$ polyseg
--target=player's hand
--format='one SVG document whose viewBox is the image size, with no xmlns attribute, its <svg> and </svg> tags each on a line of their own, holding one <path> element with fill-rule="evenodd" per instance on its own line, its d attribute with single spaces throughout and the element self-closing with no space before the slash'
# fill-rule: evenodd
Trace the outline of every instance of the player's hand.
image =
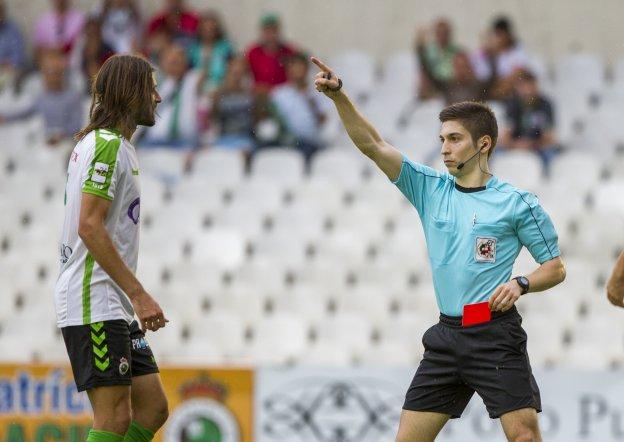
<svg viewBox="0 0 624 442">
<path fill-rule="evenodd" d="M 610 283 L 607 286 L 607 291 L 608 301 L 615 306 L 624 308 L 624 298 L 622 297 L 622 293 L 618 286 L 616 287 Z"/>
<path fill-rule="evenodd" d="M 147 330 L 156 331 L 165 326 L 168 321 L 165 317 L 161 307 L 147 292 L 143 291 L 132 298 L 132 302 L 135 312 L 139 319 L 141 325 L 141 329 L 145 332 Z"/>
<path fill-rule="evenodd" d="M 489 305 L 491 312 L 498 311 L 503 312 L 509 310 L 515 303 L 522 294 L 522 289 L 514 279 L 497 287 L 493 293 L 489 300 Z"/>
<path fill-rule="evenodd" d="M 315 76 L 314 84 L 317 90 L 318 91 L 323 93 L 331 99 L 335 98 L 338 94 L 338 88 L 340 87 L 339 78 L 330 68 L 321 61 L 315 57 L 311 57 L 311 61 L 321 70 Z"/>
</svg>

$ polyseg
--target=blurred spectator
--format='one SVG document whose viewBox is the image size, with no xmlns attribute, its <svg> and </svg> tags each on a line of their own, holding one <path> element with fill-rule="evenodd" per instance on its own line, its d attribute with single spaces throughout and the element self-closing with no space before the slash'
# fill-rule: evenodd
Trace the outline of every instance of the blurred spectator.
<svg viewBox="0 0 624 442">
<path fill-rule="evenodd" d="M 263 16 L 260 23 L 261 33 L 259 41 L 247 50 L 247 57 L 249 64 L 255 83 L 256 90 L 263 92 L 267 92 L 275 86 L 286 82 L 287 81 L 284 63 L 287 58 L 295 53 L 294 47 L 282 41 L 281 32 L 281 26 L 279 18 L 276 14 L 270 13 Z"/>
<path fill-rule="evenodd" d="M 129 53 L 136 52 L 139 48 L 140 28 L 141 18 L 138 7 L 134 0 L 103 0 L 102 4 L 93 11 L 101 19 L 102 33 L 102 37 L 105 43 L 113 49 L 115 53 Z"/>
<path fill-rule="evenodd" d="M 154 16 L 150 21 L 148 25 L 147 34 L 149 38 L 161 32 L 167 33 L 169 37 L 187 47 L 192 43 L 196 35 L 199 24 L 199 17 L 194 11 L 187 9 L 184 0 L 166 0 L 164 10 Z"/>
<path fill-rule="evenodd" d="M 59 50 L 66 54 L 70 52 L 74 44 L 80 35 L 85 22 L 85 16 L 82 12 L 75 9 L 71 9 L 71 0 L 52 0 L 54 10 L 44 14 L 36 23 L 35 28 L 34 43 L 38 51 L 45 50 Z"/>
<path fill-rule="evenodd" d="M 505 17 L 500 17 L 493 22 L 492 27 L 487 36 L 485 44 L 481 51 L 477 55 L 473 61 L 475 65 L 475 69 L 478 77 L 482 79 L 488 78 L 492 76 L 491 64 L 488 60 L 493 56 L 495 59 L 498 78 L 492 89 L 492 98 L 497 99 L 506 99 L 512 94 L 514 85 L 514 73 L 518 70 L 528 67 L 529 59 L 525 51 L 516 38 L 511 21 Z"/>
<path fill-rule="evenodd" d="M 561 149 L 556 140 L 554 129 L 554 114 L 553 107 L 549 100 L 541 94 L 536 77 L 530 72 L 525 70 L 518 73 L 514 84 L 515 94 L 506 104 L 506 114 L 508 127 L 501 138 L 501 147 L 506 150 L 526 150 L 534 152 L 540 156 L 547 172 L 551 160 Z"/>
<path fill-rule="evenodd" d="M 202 75 L 201 86 L 201 92 L 209 92 L 214 90 L 219 86 L 225 75 L 227 68 L 228 61 L 233 55 L 233 47 L 226 35 L 223 25 L 219 16 L 215 11 L 207 11 L 201 17 L 198 30 L 198 39 L 191 45 L 189 53 L 192 67 L 200 70 Z"/>
<path fill-rule="evenodd" d="M 453 36 L 451 24 L 445 18 L 440 18 L 435 23 L 433 29 L 433 41 L 427 43 L 427 29 L 420 29 L 417 33 L 417 46 L 419 58 L 426 61 L 428 71 L 428 75 L 422 77 L 421 83 L 419 87 L 419 93 L 422 98 L 429 98 L 435 95 L 437 88 L 432 84 L 430 80 L 438 82 L 450 82 L 454 77 L 454 64 L 455 56 L 461 52 L 460 48 L 453 43 Z"/>
<path fill-rule="evenodd" d="M 306 55 L 300 53 L 290 56 L 286 63 L 287 83 L 273 89 L 270 98 L 283 130 L 283 136 L 280 144 L 292 146 L 302 152 L 308 165 L 315 152 L 324 147 L 320 134 L 323 124 L 326 120 L 329 110 L 329 102 L 311 86 L 308 80 L 309 61 Z"/>
<path fill-rule="evenodd" d="M 33 101 L 26 109 L 12 113 L 0 114 L 0 122 L 11 122 L 26 119 L 39 114 L 44 120 L 45 139 L 49 145 L 55 145 L 62 141 L 71 139 L 81 128 L 83 121 L 83 109 L 81 93 L 70 88 L 67 81 L 67 65 L 66 58 L 58 52 L 47 52 L 42 54 L 41 61 L 41 73 L 43 77 L 43 91 L 33 97 Z"/>
<path fill-rule="evenodd" d="M 170 35 L 165 29 L 154 32 L 145 42 L 145 47 L 144 51 L 146 56 L 151 63 L 157 66 L 161 65 L 161 56 L 165 49 L 171 45 L 173 41 Z"/>
<path fill-rule="evenodd" d="M 24 41 L 21 31 L 16 23 L 8 17 L 5 1 L 0 0 L 0 68 L 4 71 L 8 69 L 14 71 L 18 71 L 24 68 L 26 60 Z"/>
<path fill-rule="evenodd" d="M 92 16 L 86 22 L 82 36 L 75 45 L 73 49 L 70 62 L 73 72 L 81 72 L 86 80 L 87 92 L 90 92 L 91 84 L 91 80 L 97 73 L 104 62 L 115 53 L 114 49 L 103 41 L 101 22 L 99 18 Z"/>
<path fill-rule="evenodd" d="M 212 112 L 212 118 L 217 128 L 217 136 L 214 144 L 220 147 L 240 150 L 249 153 L 255 146 L 254 129 L 259 117 L 259 105 L 250 82 L 248 65 L 246 59 L 240 55 L 231 59 L 223 82 L 216 92 Z"/>
<path fill-rule="evenodd" d="M 483 101 L 487 99 L 492 86 L 495 82 L 497 77 L 496 63 L 493 57 L 489 57 L 492 75 L 486 80 L 481 80 L 477 78 L 473 69 L 469 56 L 463 52 L 456 52 L 452 60 L 452 75 L 447 79 L 443 79 L 435 74 L 434 65 L 431 64 L 427 55 L 424 32 L 420 31 L 417 41 L 417 51 L 419 62 L 425 82 L 431 89 L 442 95 L 447 105 L 448 104 L 465 101 Z"/>
<path fill-rule="evenodd" d="M 196 71 L 189 70 L 189 62 L 186 50 L 183 46 L 177 43 L 173 43 L 164 50 L 162 56 L 161 70 L 163 77 L 159 83 L 159 90 L 162 100 L 158 108 L 158 115 L 155 126 L 147 128 L 141 141 L 141 146 L 166 146 L 181 149 L 193 149 L 197 147 L 199 142 L 197 115 L 197 87 L 200 74 Z"/>
</svg>

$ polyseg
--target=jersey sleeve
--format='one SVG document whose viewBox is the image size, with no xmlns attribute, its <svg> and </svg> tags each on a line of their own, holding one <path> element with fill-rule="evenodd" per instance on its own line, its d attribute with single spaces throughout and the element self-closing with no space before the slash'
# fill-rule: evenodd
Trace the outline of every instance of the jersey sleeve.
<svg viewBox="0 0 624 442">
<path fill-rule="evenodd" d="M 516 204 L 516 210 L 514 215 L 517 233 L 521 243 L 527 248 L 535 260 L 540 264 L 560 256 L 560 251 L 558 245 L 558 236 L 551 219 L 539 203 L 537 197 L 528 193 L 519 193 L 520 198 Z"/>
<path fill-rule="evenodd" d="M 429 167 L 411 161 L 404 156 L 400 172 L 398 178 L 392 181 L 417 210 L 422 219 L 425 215 L 430 198 L 434 188 L 444 179 L 441 173 Z"/>
<path fill-rule="evenodd" d="M 121 139 L 113 135 L 108 135 L 99 131 L 96 134 L 96 140 L 94 152 L 89 164 L 86 177 L 82 187 L 82 192 L 92 194 L 108 200 L 113 200 L 115 196 L 115 189 L 122 171 L 120 166 L 120 162 L 118 157 L 121 144 Z"/>
</svg>

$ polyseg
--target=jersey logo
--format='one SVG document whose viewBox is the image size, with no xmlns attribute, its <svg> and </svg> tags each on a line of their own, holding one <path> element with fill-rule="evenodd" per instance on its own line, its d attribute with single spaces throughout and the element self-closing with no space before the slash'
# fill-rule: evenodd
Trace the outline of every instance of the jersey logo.
<svg viewBox="0 0 624 442">
<path fill-rule="evenodd" d="M 93 171 L 91 178 L 92 181 L 98 183 L 106 183 L 106 176 L 109 169 L 109 165 L 105 163 L 96 162 L 94 166 Z"/>
<path fill-rule="evenodd" d="M 491 237 L 477 237 L 475 245 L 475 260 L 478 262 L 489 262 L 494 263 L 496 259 L 496 252 L 497 238 Z"/>
</svg>

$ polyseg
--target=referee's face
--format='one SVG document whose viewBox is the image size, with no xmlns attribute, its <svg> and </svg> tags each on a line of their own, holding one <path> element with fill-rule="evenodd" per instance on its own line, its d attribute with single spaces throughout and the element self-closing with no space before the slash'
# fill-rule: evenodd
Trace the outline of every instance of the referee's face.
<svg viewBox="0 0 624 442">
<path fill-rule="evenodd" d="M 463 175 L 470 171 L 479 162 L 475 161 L 468 161 L 470 157 L 477 152 L 470 134 L 459 121 L 450 120 L 442 123 L 440 134 L 441 148 L 441 154 L 445 165 L 451 175 L 456 176 Z M 461 170 L 456 167 L 464 161 L 465 165 Z"/>
</svg>

